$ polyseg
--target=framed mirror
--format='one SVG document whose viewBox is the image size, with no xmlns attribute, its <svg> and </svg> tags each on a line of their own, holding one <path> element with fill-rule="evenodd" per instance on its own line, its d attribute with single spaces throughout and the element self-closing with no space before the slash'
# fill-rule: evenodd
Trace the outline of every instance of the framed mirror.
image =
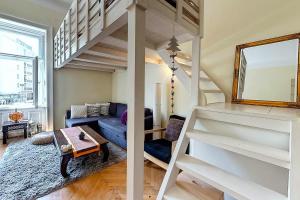
<svg viewBox="0 0 300 200">
<path fill-rule="evenodd" d="M 300 59 L 300 33 L 295 34 L 244 44 L 236 46 L 236 51 L 234 73 L 232 93 L 232 103 L 269 106 L 286 107 L 293 107 L 300 108 L 300 83 L 299 79 Z"/>
</svg>

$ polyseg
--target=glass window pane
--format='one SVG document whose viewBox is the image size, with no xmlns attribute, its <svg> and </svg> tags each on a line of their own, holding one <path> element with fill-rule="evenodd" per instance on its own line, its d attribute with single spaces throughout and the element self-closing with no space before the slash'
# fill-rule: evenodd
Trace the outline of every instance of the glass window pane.
<svg viewBox="0 0 300 200">
<path fill-rule="evenodd" d="M 31 59 L 23 60 L 18 59 L 10 57 L 5 57 L 1 56 L 0 59 L 0 109 L 4 109 L 25 108 L 34 107 L 34 94 L 33 63 Z"/>
<path fill-rule="evenodd" d="M 3 53 L 20 55 L 27 56 L 35 57 L 36 56 L 41 56 L 39 52 L 40 47 L 39 44 L 39 39 L 35 37 L 33 37 L 18 33 L 10 31 L 2 30 L 0 27 L 0 52 Z"/>
</svg>

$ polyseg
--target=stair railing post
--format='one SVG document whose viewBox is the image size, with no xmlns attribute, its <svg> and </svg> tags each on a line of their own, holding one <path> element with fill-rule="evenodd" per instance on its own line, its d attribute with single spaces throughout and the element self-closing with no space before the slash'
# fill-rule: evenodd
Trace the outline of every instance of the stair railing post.
<svg viewBox="0 0 300 200">
<path fill-rule="evenodd" d="M 196 36 L 193 40 L 192 43 L 192 68 L 191 87 L 191 100 L 192 106 L 195 106 L 200 105 L 200 63 L 200 54 L 201 44 L 201 40 L 200 36 Z"/>
</svg>

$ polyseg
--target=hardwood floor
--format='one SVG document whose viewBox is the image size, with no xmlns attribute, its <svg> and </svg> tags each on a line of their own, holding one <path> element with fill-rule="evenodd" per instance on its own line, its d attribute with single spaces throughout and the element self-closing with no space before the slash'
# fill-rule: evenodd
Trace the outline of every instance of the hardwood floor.
<svg viewBox="0 0 300 200">
<path fill-rule="evenodd" d="M 126 160 L 105 169 L 99 172 L 74 182 L 61 189 L 39 199 L 42 200 L 96 200 L 121 200 L 126 199 Z M 145 161 L 145 175 L 144 198 L 146 200 L 155 200 L 163 178 L 165 171 L 156 165 L 148 161 Z M 0 156 L 1 158 L 7 146 L 7 145 L 0 144 Z"/>
</svg>

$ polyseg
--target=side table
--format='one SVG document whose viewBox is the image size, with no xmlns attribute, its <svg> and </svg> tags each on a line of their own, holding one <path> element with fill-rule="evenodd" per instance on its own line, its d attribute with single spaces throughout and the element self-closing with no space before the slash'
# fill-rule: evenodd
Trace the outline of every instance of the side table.
<svg viewBox="0 0 300 200">
<path fill-rule="evenodd" d="M 5 121 L 2 126 L 3 138 L 3 144 L 6 144 L 7 142 L 9 130 L 10 131 L 23 129 L 24 133 L 24 138 L 27 138 L 27 122 L 15 122 Z"/>
</svg>

